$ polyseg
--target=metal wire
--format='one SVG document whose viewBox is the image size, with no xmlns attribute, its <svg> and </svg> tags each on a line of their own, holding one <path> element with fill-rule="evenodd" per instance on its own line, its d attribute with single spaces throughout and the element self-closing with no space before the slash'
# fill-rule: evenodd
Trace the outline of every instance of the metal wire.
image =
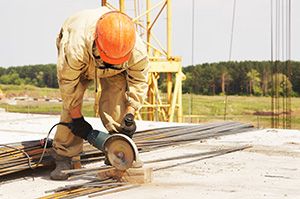
<svg viewBox="0 0 300 199">
<path fill-rule="evenodd" d="M 31 160 L 32 159 L 28 153 L 24 150 L 20 149 L 16 147 L 10 146 L 6 144 L 0 144 L 0 146 L 2 146 L 13 149 L 20 152 L 26 156 L 28 162 L 28 166 L 30 169 L 34 169 L 38 167 L 42 161 L 44 157 L 46 150 L 49 138 L 50 135 L 53 129 L 58 125 L 68 125 L 68 123 L 63 122 L 59 122 L 51 127 L 46 137 L 44 145 L 41 156 L 40 157 L 38 162 L 37 162 L 34 167 L 33 164 Z"/>
<path fill-rule="evenodd" d="M 270 0 L 271 22 L 271 64 L 272 68 L 271 79 L 271 90 L 272 88 L 271 96 L 272 96 L 271 100 L 272 118 L 271 120 L 272 128 L 291 128 L 291 94 L 292 90 L 291 85 L 291 73 L 292 73 L 290 65 L 291 41 L 291 0 L 275 0 L 277 1 Z"/>
</svg>

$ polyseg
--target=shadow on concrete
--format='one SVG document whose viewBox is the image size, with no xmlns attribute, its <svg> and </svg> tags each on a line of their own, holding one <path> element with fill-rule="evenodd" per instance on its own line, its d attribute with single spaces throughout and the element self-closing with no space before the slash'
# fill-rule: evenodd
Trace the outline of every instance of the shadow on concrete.
<svg viewBox="0 0 300 199">
<path fill-rule="evenodd" d="M 15 173 L 9 174 L 5 176 L 1 176 L 1 178 L 0 185 L 17 181 L 22 180 L 30 180 L 34 181 L 34 179 L 38 177 L 42 177 L 44 179 L 50 179 L 49 176 L 51 171 L 55 168 L 53 164 L 52 166 L 47 166 L 34 169 L 29 169 Z"/>
</svg>

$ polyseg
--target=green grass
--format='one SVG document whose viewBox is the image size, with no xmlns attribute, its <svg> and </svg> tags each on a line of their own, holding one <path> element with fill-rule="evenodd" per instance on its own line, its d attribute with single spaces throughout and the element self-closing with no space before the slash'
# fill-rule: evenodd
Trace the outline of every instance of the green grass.
<svg viewBox="0 0 300 199">
<path fill-rule="evenodd" d="M 32 101 L 29 102 L 25 101 L 18 101 L 17 105 L 10 105 L 4 101 L 0 101 L 0 107 L 4 109 L 9 112 L 29 113 L 46 114 L 60 114 L 62 105 L 61 103 L 50 102 Z M 8 98 L 22 96 L 29 96 L 33 98 L 56 98 L 56 99 L 60 98 L 60 94 L 59 89 L 51 88 L 41 88 L 30 85 L 6 85 L 0 84 L 0 89 L 4 92 L 6 97 Z M 89 101 L 84 103 L 83 112 L 86 116 L 94 116 L 94 103 Z M 94 91 L 90 89 L 85 92 L 85 97 L 94 97 Z"/>
<path fill-rule="evenodd" d="M 262 116 L 258 117 L 252 114 L 257 111 L 264 111 L 266 112 L 271 111 L 271 97 L 227 96 L 227 110 L 226 119 L 231 120 L 251 123 L 256 126 L 263 127 L 270 127 L 271 123 L 271 117 L 267 116 Z M 207 96 L 183 94 L 183 104 L 184 122 L 207 122 L 224 120 L 225 96 Z M 46 102 L 30 102 L 22 101 L 15 105 L 10 105 L 1 100 L 0 107 L 5 109 L 9 112 L 31 113 L 46 114 L 60 114 L 62 103 Z M 0 87 L 4 92 L 6 96 L 22 96 L 26 95 L 39 98 L 47 97 L 52 98 L 58 98 L 60 97 L 58 89 L 44 88 L 39 88 L 31 86 L 0 85 Z M 296 129 L 300 129 L 300 98 L 292 98 L 292 128 Z M 85 116 L 94 116 L 94 105 L 93 101 L 85 101 L 84 103 L 83 112 Z M 88 90 L 86 96 L 91 97 L 95 96 L 93 90 Z M 192 117 L 188 116 L 192 114 Z"/>
<path fill-rule="evenodd" d="M 28 96 L 36 98 L 42 98 L 46 96 L 49 98 L 59 98 L 60 96 L 59 89 L 55 88 L 43 88 L 37 87 L 30 85 L 8 85 L 0 84 L 0 89 L 4 92 L 6 97 L 10 97 L 23 96 L 27 95 Z M 93 90 L 89 89 L 88 89 L 85 95 L 86 96 L 90 97 L 94 96 L 94 94 Z"/>
<path fill-rule="evenodd" d="M 56 97 L 58 96 L 57 91 L 57 89 L 47 88 L 40 88 L 30 85 L 5 85 L 1 84 L 0 87 L 1 90 L 5 93 L 6 97 L 10 97 L 21 96 L 27 95 L 33 97 L 41 97 L 45 96 L 52 97 Z"/>
<path fill-rule="evenodd" d="M 257 126 L 259 121 L 259 127 L 270 127 L 271 123 L 271 117 L 267 116 L 259 116 L 259 119 L 253 112 L 260 111 L 267 112 L 271 111 L 271 97 L 239 96 L 227 96 L 227 104 L 226 119 L 238 121 L 249 122 Z M 183 97 L 183 113 L 185 117 L 185 121 L 200 122 L 215 121 L 220 120 L 224 120 L 225 106 L 225 96 L 208 96 L 194 95 L 185 94 Z M 292 98 L 292 127 L 295 128 L 300 129 L 300 98 Z M 194 115 L 191 119 L 188 115 Z M 280 120 L 280 125 L 282 123 Z"/>
<path fill-rule="evenodd" d="M 62 103 L 44 102 L 23 102 L 19 103 L 16 105 L 10 105 L 6 103 L 0 102 L 0 107 L 5 109 L 8 112 L 28 113 L 43 114 L 59 115 L 61 111 L 62 107 Z M 86 116 L 94 116 L 94 103 L 92 102 L 85 102 L 83 108 L 83 114 Z"/>
</svg>

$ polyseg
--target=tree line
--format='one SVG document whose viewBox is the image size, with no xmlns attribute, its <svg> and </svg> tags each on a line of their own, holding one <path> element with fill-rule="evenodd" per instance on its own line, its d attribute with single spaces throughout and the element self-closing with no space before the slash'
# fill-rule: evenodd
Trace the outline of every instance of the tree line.
<svg viewBox="0 0 300 199">
<path fill-rule="evenodd" d="M 184 67 L 182 71 L 186 74 L 186 79 L 183 83 L 183 93 L 192 93 L 206 95 L 218 95 L 222 94 L 237 95 L 262 95 L 266 96 L 270 95 L 274 86 L 274 78 L 277 78 L 278 88 L 281 88 L 281 93 L 284 88 L 283 84 L 292 90 L 292 95 L 296 96 L 300 96 L 300 62 L 293 61 L 289 62 L 251 61 L 243 61 L 241 62 L 229 62 L 207 63 Z M 34 65 L 18 66 L 6 68 L 0 67 L 0 84 L 17 84 L 15 85 L 27 84 L 42 87 L 58 88 L 56 68 L 56 64 L 47 64 L 45 65 Z M 160 81 L 161 89 L 165 91 L 164 75 L 161 75 Z"/>
<path fill-rule="evenodd" d="M 58 88 L 57 76 L 56 69 L 56 65 L 54 64 L 47 64 L 45 65 L 34 65 L 18 66 L 10 67 L 6 68 L 0 67 L 0 83 L 3 84 L 13 84 L 17 85 L 26 84 L 33 85 L 39 87 L 43 87 Z"/>
<path fill-rule="evenodd" d="M 182 68 L 186 76 L 186 80 L 183 83 L 183 93 L 192 93 L 208 95 L 218 95 L 222 94 L 237 95 L 259 95 L 267 96 L 271 94 L 275 87 L 279 90 L 279 93 L 284 93 L 284 89 L 289 88 L 293 96 L 297 96 L 300 95 L 300 62 L 291 61 L 289 62 L 254 61 L 244 61 L 240 62 L 230 62 L 208 63 L 201 64 L 194 66 L 189 66 Z"/>
</svg>

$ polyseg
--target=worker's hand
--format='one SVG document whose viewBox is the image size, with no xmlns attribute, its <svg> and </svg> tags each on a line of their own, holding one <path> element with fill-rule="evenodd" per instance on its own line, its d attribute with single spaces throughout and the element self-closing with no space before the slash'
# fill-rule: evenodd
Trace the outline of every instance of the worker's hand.
<svg viewBox="0 0 300 199">
<path fill-rule="evenodd" d="M 131 138 L 132 138 L 134 133 L 135 133 L 136 129 L 136 124 L 134 120 L 134 115 L 131 113 L 127 113 L 123 119 L 122 123 L 121 124 L 121 133 L 125 134 L 126 135 Z"/>
<path fill-rule="evenodd" d="M 69 126 L 70 129 L 73 134 L 86 140 L 88 135 L 93 129 L 91 125 L 86 121 L 85 121 L 83 116 L 79 118 L 73 118 L 72 121 Z"/>
</svg>

